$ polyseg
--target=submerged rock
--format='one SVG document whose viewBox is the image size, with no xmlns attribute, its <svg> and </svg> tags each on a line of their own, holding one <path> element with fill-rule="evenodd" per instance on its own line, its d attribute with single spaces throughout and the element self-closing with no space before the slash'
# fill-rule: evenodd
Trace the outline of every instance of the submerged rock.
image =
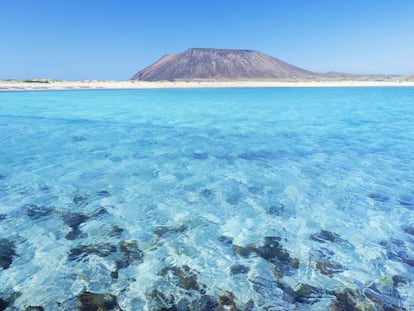
<svg viewBox="0 0 414 311">
<path fill-rule="evenodd" d="M 96 255 L 102 257 L 109 257 L 109 260 L 113 260 L 116 266 L 116 270 L 111 272 L 111 277 L 116 279 L 118 276 L 118 270 L 129 266 L 135 263 L 142 263 L 143 261 L 144 254 L 138 246 L 138 241 L 134 240 L 124 240 L 119 243 L 118 247 L 110 243 L 104 243 L 92 245 L 80 245 L 76 247 L 71 249 L 67 259 L 72 260 L 81 260 L 85 258 L 90 255 Z"/>
<path fill-rule="evenodd" d="M 72 230 L 65 236 L 68 240 L 74 240 L 74 239 L 86 236 L 79 228 L 79 226 L 83 223 L 87 222 L 90 218 L 89 216 L 79 213 L 68 213 L 63 216 L 63 220 L 65 224 L 69 226 Z"/>
<path fill-rule="evenodd" d="M 264 241 L 264 245 L 257 248 L 257 254 L 264 259 L 272 262 L 276 258 L 281 261 L 285 262 L 289 260 L 290 260 L 290 256 L 287 251 L 283 249 L 283 248 L 279 243 L 280 239 L 279 238 L 271 237 L 266 237 Z"/>
<path fill-rule="evenodd" d="M 121 236 L 124 231 L 124 229 L 119 227 L 120 226 L 114 225 L 113 225 L 110 230 L 109 233 L 110 236 L 113 237 L 117 237 Z"/>
<path fill-rule="evenodd" d="M 94 211 L 90 215 L 91 218 L 96 217 L 98 217 L 103 216 L 108 214 L 108 212 L 105 207 L 101 207 L 99 208 Z"/>
<path fill-rule="evenodd" d="M 112 277 L 110 278 L 117 279 L 118 279 L 119 275 L 119 274 L 118 270 L 114 270 L 116 271 L 111 271 L 110 276 Z"/>
<path fill-rule="evenodd" d="M 199 151 L 195 151 L 194 153 L 193 151 L 193 158 L 195 159 L 204 160 L 208 159 L 208 153 Z"/>
<path fill-rule="evenodd" d="M 270 160 L 277 158 L 278 158 L 279 154 L 264 150 L 260 150 L 258 151 L 250 151 L 239 154 L 238 157 L 245 160 L 251 161 Z"/>
<path fill-rule="evenodd" d="M 226 202 L 232 205 L 234 205 L 238 204 L 241 200 L 243 195 L 242 194 L 242 193 L 238 187 L 239 186 L 233 185 L 232 185 L 229 190 L 225 193 L 225 198 Z"/>
<path fill-rule="evenodd" d="M 78 260 L 83 258 L 87 256 L 88 255 L 94 254 L 101 257 L 106 257 L 112 253 L 116 252 L 117 250 L 116 246 L 113 245 L 109 243 L 100 243 L 102 244 L 90 245 L 80 245 L 76 247 L 71 249 L 68 257 L 70 261 L 71 260 Z"/>
<path fill-rule="evenodd" d="M 389 201 L 389 197 L 386 195 L 378 193 L 370 193 L 369 192 L 368 197 L 378 202 L 384 203 L 385 202 Z"/>
<path fill-rule="evenodd" d="M 298 296 L 293 288 L 284 282 L 282 281 L 284 280 L 280 279 L 276 282 L 277 287 L 280 288 L 283 292 L 282 299 L 292 304 L 297 302 Z"/>
<path fill-rule="evenodd" d="M 236 245 L 233 245 L 233 251 L 243 257 L 248 257 L 253 254 L 256 255 L 273 264 L 274 268 L 274 275 L 279 278 L 284 276 L 286 273 L 290 274 L 292 269 L 299 269 L 299 260 L 296 258 L 291 258 L 289 254 L 279 243 L 280 239 L 279 237 L 275 237 L 269 236 L 264 239 L 263 245 L 260 246 L 248 245 L 244 247 Z"/>
<path fill-rule="evenodd" d="M 412 267 L 414 267 L 414 257 L 409 257 L 411 258 L 404 258 L 403 261 L 404 263 Z"/>
<path fill-rule="evenodd" d="M 186 265 L 181 267 L 173 266 L 165 267 L 159 271 L 159 275 L 167 277 L 170 281 L 177 284 L 181 288 L 188 290 L 199 290 L 200 286 L 197 281 L 197 277 L 195 273 Z"/>
<path fill-rule="evenodd" d="M 321 243 L 329 242 L 336 243 L 344 243 L 345 241 L 337 234 L 327 230 L 320 230 L 319 232 L 314 234 L 310 236 L 310 239 Z"/>
<path fill-rule="evenodd" d="M 37 204 L 27 204 L 22 207 L 25 209 L 28 216 L 33 219 L 37 219 L 43 217 L 50 216 L 53 214 L 54 210 L 52 207 L 40 206 L 35 205 Z"/>
<path fill-rule="evenodd" d="M 229 246 L 233 244 L 233 239 L 229 237 L 225 236 L 220 236 L 218 239 L 218 241 L 226 245 L 230 245 Z"/>
<path fill-rule="evenodd" d="M 254 309 L 255 305 L 253 300 L 251 299 L 247 301 L 244 305 L 239 308 L 240 311 L 252 311 Z"/>
<path fill-rule="evenodd" d="M 314 266 L 316 270 L 325 275 L 331 275 L 335 274 L 340 273 L 346 270 L 346 269 L 343 265 L 339 263 L 334 260 L 335 253 L 329 249 L 324 247 L 320 247 L 322 248 L 316 250 L 312 249 L 309 257 L 311 262 Z"/>
<path fill-rule="evenodd" d="M 218 305 L 217 311 L 236 311 L 236 305 L 234 301 L 235 297 L 234 294 L 228 291 L 227 291 L 220 295 L 219 294 Z"/>
<path fill-rule="evenodd" d="M 299 263 L 300 265 L 299 259 L 295 258 L 291 258 L 290 261 L 290 266 L 295 269 L 299 269 Z"/>
<path fill-rule="evenodd" d="M 120 251 L 123 255 L 121 259 L 116 261 L 116 264 L 118 269 L 127 267 L 133 263 L 136 262 L 142 262 L 143 260 L 144 254 L 142 250 L 138 248 L 138 241 L 134 240 L 124 240 L 119 243 L 119 249 Z"/>
<path fill-rule="evenodd" d="M 10 303 L 5 300 L 1 298 L 0 299 L 0 311 L 4 311 L 7 307 L 8 309 L 9 304 Z"/>
<path fill-rule="evenodd" d="M 6 214 L 0 214 L 0 221 L 5 219 L 7 216 Z"/>
<path fill-rule="evenodd" d="M 250 268 L 246 266 L 240 264 L 236 264 L 232 266 L 231 265 L 230 271 L 230 275 L 243 274 L 247 274 L 250 270 Z"/>
<path fill-rule="evenodd" d="M 154 231 L 155 234 L 160 238 L 167 234 L 172 233 L 182 233 L 188 229 L 188 227 L 184 224 L 177 227 L 163 227 L 165 226 L 155 228 Z"/>
<path fill-rule="evenodd" d="M 210 189 L 203 189 L 200 193 L 200 195 L 206 198 L 211 198 L 215 195 L 214 194 Z"/>
<path fill-rule="evenodd" d="M 72 142 L 80 142 L 88 140 L 83 136 L 73 136 L 72 138 Z"/>
<path fill-rule="evenodd" d="M 399 198 L 398 201 L 401 205 L 410 209 L 414 208 L 414 196 L 408 195 L 404 195 Z"/>
<path fill-rule="evenodd" d="M 90 215 L 86 215 L 82 213 L 67 213 L 63 214 L 63 220 L 65 224 L 69 226 L 72 230 L 65 236 L 68 240 L 73 240 L 77 238 L 79 238 L 86 237 L 86 233 L 85 235 L 80 229 L 79 226 L 84 223 L 90 220 L 91 218 L 100 216 L 107 213 L 106 209 L 102 208 L 99 208 Z"/>
<path fill-rule="evenodd" d="M 407 226 L 409 227 L 405 227 L 404 230 L 405 232 L 409 234 L 414 236 L 414 226 Z"/>
<path fill-rule="evenodd" d="M 101 197 L 107 197 L 111 196 L 111 193 L 109 191 L 105 190 L 102 190 L 98 192 L 97 195 Z"/>
<path fill-rule="evenodd" d="M 375 304 L 378 309 L 383 310 L 406 310 L 402 305 L 402 300 L 397 290 L 393 287 L 388 286 L 380 288 L 377 287 L 376 284 L 372 284 L 372 285 L 364 289 L 363 293 L 365 297 L 366 297 Z"/>
<path fill-rule="evenodd" d="M 90 217 L 86 215 L 79 213 L 68 213 L 63 216 L 63 220 L 65 224 L 73 228 L 74 227 L 76 227 L 83 223 L 84 223 L 90 219 Z"/>
<path fill-rule="evenodd" d="M 329 305 L 331 311 L 344 311 L 371 310 L 370 308 L 366 308 L 362 309 L 357 308 L 357 304 L 362 305 L 361 302 L 361 295 L 358 293 L 347 288 L 343 292 L 337 293 L 335 295 L 335 299 L 331 302 L 330 307 Z M 362 300 L 364 299 L 363 297 Z"/>
<path fill-rule="evenodd" d="M 409 283 L 410 281 L 411 280 L 405 277 L 406 276 L 395 275 L 392 277 L 393 285 L 393 286 L 397 287 L 401 284 L 403 284 L 404 285 Z"/>
<path fill-rule="evenodd" d="M 296 270 L 299 266 L 299 260 L 295 258 L 291 258 L 289 254 L 279 243 L 280 239 L 279 237 L 269 236 L 270 237 L 265 237 L 263 245 L 260 246 L 248 245 L 244 247 L 236 245 L 233 245 L 233 251 L 243 257 L 248 257 L 253 254 L 258 256 L 271 263 L 275 265 L 275 272 L 278 277 L 283 276 L 284 270 L 292 268 Z"/>
<path fill-rule="evenodd" d="M 234 252 L 242 256 L 243 257 L 247 257 L 252 254 L 256 254 L 257 256 L 261 257 L 266 260 L 272 262 L 279 260 L 285 261 L 289 258 L 289 254 L 283 249 L 279 243 L 280 239 L 279 237 L 265 237 L 263 245 L 257 247 L 253 245 L 249 245 L 245 247 L 234 245 L 233 248 Z"/>
<path fill-rule="evenodd" d="M 116 296 L 109 294 L 103 294 L 97 293 L 85 292 L 78 297 L 78 310 L 83 311 L 122 311 L 117 302 Z"/>
<path fill-rule="evenodd" d="M 71 249 L 67 259 L 72 260 L 81 260 L 85 259 L 88 255 L 95 255 L 101 257 L 106 257 L 110 260 L 114 262 L 116 267 L 110 274 L 111 278 L 116 279 L 119 277 L 119 270 L 127 267 L 135 263 L 142 263 L 143 261 L 144 254 L 141 249 L 139 249 L 137 240 L 125 240 L 120 242 L 118 246 L 108 243 L 104 243 L 92 245 L 80 245 L 76 247 Z"/>
<path fill-rule="evenodd" d="M 279 202 L 275 202 L 266 208 L 266 212 L 271 215 L 279 216 L 283 216 L 289 213 L 287 213 L 287 211 L 286 207 L 283 203 Z M 286 215 L 288 216 L 290 215 Z"/>
<path fill-rule="evenodd" d="M 342 272 L 345 270 L 341 264 L 334 262 L 323 260 L 325 261 L 318 261 L 315 266 L 315 269 L 319 271 L 323 274 L 326 275 L 330 275 Z"/>
<path fill-rule="evenodd" d="M 69 240 L 74 240 L 79 238 L 83 238 L 87 236 L 86 234 L 81 231 L 78 227 L 75 227 L 69 232 L 65 235 L 65 238 Z"/>
<path fill-rule="evenodd" d="M 88 203 L 88 197 L 84 196 L 83 196 L 80 194 L 75 194 L 74 198 L 73 196 L 73 201 L 75 204 L 76 205 L 81 207 L 87 205 Z"/>
<path fill-rule="evenodd" d="M 149 310 L 160 311 L 177 311 L 177 309 L 175 306 L 175 299 L 173 295 L 164 293 L 156 289 L 154 289 L 147 293 L 146 295 L 149 301 Z"/>
<path fill-rule="evenodd" d="M 198 290 L 199 288 L 199 286 L 197 282 L 197 278 L 195 275 L 192 275 L 185 277 L 180 280 L 178 285 L 182 288 L 188 290 Z"/>
<path fill-rule="evenodd" d="M 335 299 L 331 303 L 330 310 L 340 311 L 342 306 L 348 306 L 349 304 L 342 301 L 336 303 L 335 297 L 336 295 L 335 291 L 325 289 L 325 288 L 315 286 L 304 283 L 299 283 L 293 288 L 287 284 L 282 279 L 277 281 L 277 285 L 283 292 L 283 300 L 291 304 L 297 304 L 295 303 L 310 305 L 316 303 L 321 300 L 328 300 Z M 356 310 L 351 308 L 349 309 L 342 309 L 348 311 Z M 313 309 L 309 307 L 309 310 L 313 310 Z"/>
<path fill-rule="evenodd" d="M 14 302 L 21 294 L 22 293 L 16 292 L 12 292 L 7 294 L 4 292 L 0 292 L 0 311 L 3 311 L 7 309 L 12 306 Z M 10 310 L 15 310 L 14 308 Z M 4 290 L 3 288 L 2 290 Z"/>
<path fill-rule="evenodd" d="M 186 298 L 183 298 L 179 300 L 173 308 L 176 308 L 173 310 L 180 311 L 195 311 L 189 307 L 191 307 L 191 306 L 189 302 Z"/>
<path fill-rule="evenodd" d="M 208 295 L 203 295 L 198 299 L 194 300 L 192 304 L 192 310 L 197 311 L 217 311 L 218 306 L 218 302 L 216 298 L 212 296 Z"/>
<path fill-rule="evenodd" d="M 373 284 L 361 291 L 359 290 L 354 290 L 347 288 L 340 292 L 335 292 L 335 299 L 330 303 L 330 311 L 354 311 L 352 310 L 361 311 L 401 311 L 408 310 L 402 306 L 402 300 L 395 288 L 387 286 L 380 289 L 374 284 Z"/>
<path fill-rule="evenodd" d="M 0 180 L 5 180 L 6 178 L 6 176 L 1 174 L 0 175 Z"/>
<path fill-rule="evenodd" d="M 296 302 L 301 303 L 313 303 L 321 299 L 331 296 L 333 296 L 334 292 L 326 290 L 322 288 L 316 287 L 308 284 L 300 283 L 296 286 L 296 287 L 294 291 L 294 297 Z"/>
<path fill-rule="evenodd" d="M 52 189 L 50 187 L 46 185 L 41 185 L 43 186 L 39 186 L 39 190 L 46 192 Z"/>
<path fill-rule="evenodd" d="M 25 311 L 44 311 L 44 308 L 41 306 L 30 306 L 26 308 Z"/>
<path fill-rule="evenodd" d="M 384 246 L 384 247 L 387 251 L 387 255 L 388 259 L 401 262 L 406 264 L 412 267 L 414 267 L 414 256 L 409 254 L 410 253 L 404 241 L 395 239 L 392 239 L 392 240 L 380 242 L 380 245 Z"/>
<path fill-rule="evenodd" d="M 3 269 L 8 269 L 12 263 L 13 259 L 16 255 L 16 247 L 14 242 L 10 240 L 6 239 L 0 239 L 0 267 Z"/>
</svg>

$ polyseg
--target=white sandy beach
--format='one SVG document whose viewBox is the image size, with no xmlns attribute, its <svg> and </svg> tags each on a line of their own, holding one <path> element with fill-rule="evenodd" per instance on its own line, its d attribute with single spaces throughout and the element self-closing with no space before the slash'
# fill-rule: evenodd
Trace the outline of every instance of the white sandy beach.
<svg viewBox="0 0 414 311">
<path fill-rule="evenodd" d="M 127 80 L 123 81 L 97 80 L 89 80 L 69 81 L 69 80 L 41 82 L 27 82 L 16 80 L 0 80 L 0 91 L 15 90 L 59 90 L 82 89 L 145 89 L 168 88 L 214 88 L 237 87 L 370 87 L 393 86 L 414 86 L 414 81 L 297 81 L 288 82 L 270 81 L 175 81 L 160 81 L 152 82 Z"/>
</svg>

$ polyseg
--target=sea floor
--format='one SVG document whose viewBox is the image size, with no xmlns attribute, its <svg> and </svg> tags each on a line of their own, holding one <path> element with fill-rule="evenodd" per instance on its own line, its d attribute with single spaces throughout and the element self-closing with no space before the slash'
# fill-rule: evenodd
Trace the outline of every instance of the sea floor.
<svg viewBox="0 0 414 311">
<path fill-rule="evenodd" d="M 414 310 L 414 87 L 376 87 L 372 88 L 304 88 L 133 90 L 0 92 L 0 310 L 345 310 Z"/>
</svg>

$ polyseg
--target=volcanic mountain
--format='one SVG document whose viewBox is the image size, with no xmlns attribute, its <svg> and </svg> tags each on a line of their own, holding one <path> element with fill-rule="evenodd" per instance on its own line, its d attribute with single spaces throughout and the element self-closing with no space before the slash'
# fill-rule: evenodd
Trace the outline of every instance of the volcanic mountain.
<svg viewBox="0 0 414 311">
<path fill-rule="evenodd" d="M 153 64 L 140 71 L 132 77 L 132 80 L 154 81 L 167 80 L 253 80 L 276 79 L 311 79 L 322 75 L 322 74 L 306 70 L 295 66 L 273 57 L 258 51 L 249 50 L 216 49 L 204 48 L 190 48 L 181 53 L 165 55 Z"/>
</svg>

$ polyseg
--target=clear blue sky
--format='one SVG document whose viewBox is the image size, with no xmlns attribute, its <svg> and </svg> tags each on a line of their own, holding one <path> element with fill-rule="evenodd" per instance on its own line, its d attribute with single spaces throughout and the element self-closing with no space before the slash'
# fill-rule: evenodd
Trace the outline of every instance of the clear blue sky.
<svg viewBox="0 0 414 311">
<path fill-rule="evenodd" d="M 54 77 L 64 79 L 126 79 L 167 53 L 176 53 L 191 47 L 207 47 L 258 50 L 307 69 L 319 71 L 339 71 L 355 73 L 386 73 L 405 74 L 414 73 L 414 0 L 204 0 L 0 0 L 0 78 Z"/>
</svg>

